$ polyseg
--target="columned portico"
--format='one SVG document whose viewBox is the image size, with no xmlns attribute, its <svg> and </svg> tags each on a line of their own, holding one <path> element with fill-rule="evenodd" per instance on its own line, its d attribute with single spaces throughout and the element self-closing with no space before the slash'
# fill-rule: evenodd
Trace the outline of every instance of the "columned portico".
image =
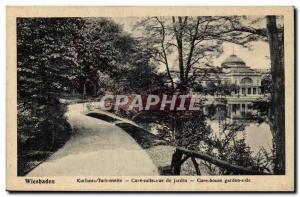
<svg viewBox="0 0 300 197">
<path fill-rule="evenodd" d="M 227 101 L 226 105 L 228 117 L 235 118 L 243 118 L 253 113 L 258 113 L 253 107 L 253 102 L 262 97 L 261 92 L 261 82 L 262 78 L 265 73 L 260 72 L 259 70 L 250 68 L 243 60 L 235 55 L 230 55 L 221 65 L 221 71 L 218 76 L 215 76 L 215 80 L 209 79 L 212 81 L 217 81 L 216 83 L 220 81 L 223 84 L 231 85 L 235 85 L 235 90 L 229 95 L 223 95 L 223 98 Z M 215 95 L 213 95 L 208 98 L 207 104 L 215 103 Z"/>
</svg>

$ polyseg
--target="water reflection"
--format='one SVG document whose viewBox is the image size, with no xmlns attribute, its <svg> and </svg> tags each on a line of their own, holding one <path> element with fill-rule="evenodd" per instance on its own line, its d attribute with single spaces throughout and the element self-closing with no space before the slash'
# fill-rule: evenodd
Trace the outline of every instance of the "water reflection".
<svg viewBox="0 0 300 197">
<path fill-rule="evenodd" d="M 261 148 L 264 148 L 267 152 L 271 152 L 272 144 L 272 136 L 271 132 L 270 127 L 266 122 L 258 123 L 257 119 L 260 115 L 260 112 L 256 109 L 254 109 L 252 103 L 248 102 L 241 102 L 239 103 L 235 103 L 219 105 L 208 105 L 204 106 L 203 110 L 204 114 L 208 117 L 207 121 L 208 125 L 212 128 L 213 132 L 218 135 L 222 131 L 222 127 L 226 124 L 242 124 L 245 126 L 243 131 L 241 131 L 237 137 L 240 138 L 245 138 L 245 142 L 251 149 L 253 155 L 256 155 Z"/>
<path fill-rule="evenodd" d="M 243 130 L 239 131 L 237 136 L 239 139 L 244 138 L 246 143 L 250 148 L 254 157 L 257 154 L 261 148 L 265 149 L 269 153 L 271 153 L 272 145 L 272 136 L 271 132 L 270 127 L 266 122 L 261 122 L 260 111 L 254 108 L 252 102 L 234 102 L 230 101 L 230 103 L 226 102 L 217 102 L 217 104 L 212 104 L 212 103 L 203 105 L 202 110 L 206 118 L 207 123 L 211 128 L 214 135 L 223 132 L 222 126 L 230 124 L 243 124 Z M 158 130 L 163 128 L 159 122 L 152 121 L 160 118 L 153 115 L 151 115 L 151 120 L 147 114 L 144 119 L 141 114 L 135 121 L 144 128 L 154 134 L 158 135 Z M 258 120 L 258 119 L 260 119 L 260 124 Z"/>
</svg>

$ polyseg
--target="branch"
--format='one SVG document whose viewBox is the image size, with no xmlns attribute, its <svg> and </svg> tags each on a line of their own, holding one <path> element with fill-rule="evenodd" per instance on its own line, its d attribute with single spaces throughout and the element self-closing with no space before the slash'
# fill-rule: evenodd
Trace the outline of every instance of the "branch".
<svg viewBox="0 0 300 197">
<path fill-rule="evenodd" d="M 195 42 L 197 38 L 198 34 L 199 25 L 200 21 L 200 17 L 197 18 L 197 23 L 195 29 L 195 33 L 191 41 L 191 43 L 188 59 L 187 63 L 186 67 L 187 66 L 185 74 L 185 78 L 187 79 L 188 77 L 188 73 L 189 73 L 192 66 L 191 63 L 191 61 L 193 54 L 195 46 Z"/>
<path fill-rule="evenodd" d="M 165 27 L 163 22 L 158 19 L 158 17 L 155 17 L 158 23 L 160 24 L 161 28 L 162 39 L 161 40 L 161 45 L 163 54 L 162 56 L 164 60 L 165 63 L 168 76 L 169 77 L 171 81 L 172 88 L 174 91 L 174 83 L 171 75 L 170 72 L 167 56 L 167 55 L 164 42 L 165 42 Z"/>
</svg>

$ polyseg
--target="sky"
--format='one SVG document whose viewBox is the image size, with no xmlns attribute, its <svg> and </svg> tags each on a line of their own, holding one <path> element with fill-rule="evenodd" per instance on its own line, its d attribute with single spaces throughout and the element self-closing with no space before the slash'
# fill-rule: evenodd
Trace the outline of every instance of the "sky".
<svg viewBox="0 0 300 197">
<path fill-rule="evenodd" d="M 224 43 L 223 46 L 223 54 L 218 58 L 214 60 L 214 65 L 221 65 L 222 62 L 233 53 L 245 61 L 246 65 L 256 69 L 267 69 L 271 67 L 270 63 L 269 54 L 269 46 L 267 42 L 260 41 L 258 42 L 253 42 L 250 51 L 248 48 L 244 48 L 238 45 L 229 43 Z"/>
<path fill-rule="evenodd" d="M 259 41 L 257 42 L 252 42 L 250 46 L 252 47 L 248 48 L 245 48 L 235 44 L 229 43 L 224 43 L 223 46 L 223 52 L 219 57 L 212 60 L 213 61 L 213 65 L 218 66 L 220 66 L 223 61 L 228 57 L 233 54 L 237 55 L 239 57 L 245 61 L 246 65 L 250 67 L 250 68 L 259 69 L 269 69 L 270 67 L 269 50 L 269 46 L 267 42 Z M 112 18 L 115 22 L 122 25 L 124 30 L 125 31 L 133 35 L 137 35 L 140 33 L 133 29 L 134 24 L 137 22 L 138 18 L 130 17 L 132 18 Z M 177 66 L 175 65 L 171 65 L 170 67 Z M 174 63 L 174 60 L 169 61 Z"/>
</svg>

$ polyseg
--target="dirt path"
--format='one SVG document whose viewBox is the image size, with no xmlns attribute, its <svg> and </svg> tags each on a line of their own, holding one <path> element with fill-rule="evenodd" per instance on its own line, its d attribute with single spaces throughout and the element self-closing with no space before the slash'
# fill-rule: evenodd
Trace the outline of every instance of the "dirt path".
<svg viewBox="0 0 300 197">
<path fill-rule="evenodd" d="M 120 128 L 107 122 L 95 118 L 89 117 L 81 113 L 82 108 L 82 104 L 69 105 L 69 110 L 66 115 L 74 130 L 74 134 L 66 144 L 46 161 L 30 172 L 27 176 L 97 176 L 108 175 L 112 176 L 125 175 L 158 175 L 157 167 L 153 163 L 148 155 L 136 142 L 136 141 Z"/>
</svg>

